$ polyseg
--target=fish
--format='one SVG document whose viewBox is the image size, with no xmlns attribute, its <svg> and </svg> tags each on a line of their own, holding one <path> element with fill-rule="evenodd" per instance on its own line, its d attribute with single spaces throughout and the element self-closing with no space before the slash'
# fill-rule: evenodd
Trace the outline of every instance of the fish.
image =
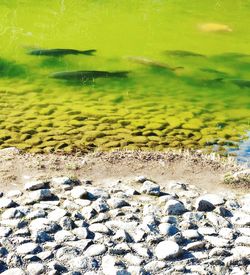
<svg viewBox="0 0 250 275">
<path fill-rule="evenodd" d="M 95 49 L 85 50 L 66 49 L 31 49 L 33 50 L 29 50 L 28 53 L 29 55 L 42 56 L 57 56 L 72 55 L 76 55 L 80 54 L 87 55 L 93 55 L 96 51 Z"/>
<path fill-rule="evenodd" d="M 166 54 L 175 56 L 184 57 L 205 57 L 205 55 L 189 51 L 179 50 L 168 50 L 170 51 L 165 51 Z"/>
<path fill-rule="evenodd" d="M 166 69 L 173 71 L 180 69 L 183 69 L 183 67 L 172 67 L 169 65 L 165 63 L 157 61 L 144 57 L 128 57 L 127 59 L 132 62 L 148 66 L 155 68 Z"/>
<path fill-rule="evenodd" d="M 217 23 L 203 23 L 205 24 L 201 24 L 198 26 L 201 31 L 206 32 L 231 32 L 233 31 L 232 28 L 231 29 L 228 25 Z"/>
<path fill-rule="evenodd" d="M 71 71 L 57 72 L 50 75 L 50 78 L 60 79 L 64 80 L 73 81 L 84 81 L 93 80 L 97 78 L 120 78 L 127 77 L 127 73 L 128 75 L 129 71 L 116 71 L 112 72 L 106 71 L 96 71 L 92 70 L 94 71 Z"/>
</svg>

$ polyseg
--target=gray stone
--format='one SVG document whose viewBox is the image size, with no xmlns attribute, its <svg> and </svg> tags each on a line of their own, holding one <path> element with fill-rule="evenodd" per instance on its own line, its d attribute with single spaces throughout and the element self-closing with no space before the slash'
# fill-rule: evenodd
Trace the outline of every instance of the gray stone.
<svg viewBox="0 0 250 275">
<path fill-rule="evenodd" d="M 79 180 L 75 179 L 72 179 L 68 177 L 63 176 L 61 177 L 56 177 L 52 178 L 51 182 L 53 185 L 53 186 L 61 188 L 65 190 L 69 190 L 70 189 L 74 186 L 80 184 Z"/>
<path fill-rule="evenodd" d="M 124 206 L 129 206 L 129 203 L 126 201 L 122 199 L 118 198 L 111 198 L 110 200 L 109 198 L 107 202 L 110 207 L 114 209 L 119 208 L 126 207 Z"/>
<path fill-rule="evenodd" d="M 179 246 L 176 242 L 172 241 L 162 241 L 157 245 L 155 249 L 155 253 L 156 257 L 160 260 L 172 258 L 176 258 L 177 257 L 181 254 L 181 250 Z"/>
<path fill-rule="evenodd" d="M 159 226 L 159 230 L 162 235 L 171 236 L 175 234 L 179 231 L 176 227 L 168 223 L 161 223 Z"/>
<path fill-rule="evenodd" d="M 118 244 L 113 248 L 108 251 L 113 255 L 124 255 L 130 252 L 131 252 L 131 248 L 129 247 L 127 243 L 122 243 Z"/>
<path fill-rule="evenodd" d="M 26 219 L 30 219 L 43 218 L 46 216 L 46 212 L 42 209 L 37 209 L 39 210 L 30 211 L 32 212 L 28 213 L 26 217 L 28 218 Z"/>
<path fill-rule="evenodd" d="M 140 190 L 141 193 L 144 193 L 150 195 L 159 196 L 160 194 L 160 187 L 159 185 L 154 183 L 154 182 L 147 180 L 145 180 Z"/>
<path fill-rule="evenodd" d="M 39 218 L 32 220 L 29 226 L 30 231 L 34 233 L 35 232 L 40 231 L 44 231 L 48 233 L 52 233 L 56 232 L 59 228 L 58 224 L 46 218 Z"/>
<path fill-rule="evenodd" d="M 35 231 L 32 235 L 32 237 L 31 235 L 33 241 L 37 243 L 42 243 L 50 241 L 54 240 L 53 239 L 49 234 L 43 231 Z"/>
<path fill-rule="evenodd" d="M 197 198 L 195 206 L 197 211 L 210 211 L 214 210 L 217 205 L 221 205 L 225 202 L 223 197 L 216 194 L 208 194 L 201 196 Z"/>
<path fill-rule="evenodd" d="M 69 263 L 71 269 L 74 270 L 82 270 L 80 271 L 87 270 L 96 269 L 98 267 L 98 263 L 95 259 L 87 258 L 84 256 L 78 256 L 80 257 L 73 258 Z"/>
<path fill-rule="evenodd" d="M 104 212 L 109 210 L 109 207 L 107 203 L 104 199 L 100 198 L 97 199 L 97 200 L 93 202 L 92 206 L 96 211 L 97 212 L 99 213 Z"/>
<path fill-rule="evenodd" d="M 54 196 L 51 192 L 51 190 L 49 189 L 38 189 L 40 190 L 33 191 L 32 190 L 29 194 L 30 199 L 33 201 L 40 201 L 52 199 Z"/>
<path fill-rule="evenodd" d="M 180 201 L 176 200 L 169 200 L 166 204 L 164 210 L 166 214 L 171 215 L 179 215 L 183 214 L 186 210 L 184 206 Z"/>
<path fill-rule="evenodd" d="M 108 199 L 110 198 L 110 196 L 108 192 L 102 189 L 96 188 L 88 188 L 88 199 L 93 200 L 95 200 L 99 198 Z"/>
</svg>

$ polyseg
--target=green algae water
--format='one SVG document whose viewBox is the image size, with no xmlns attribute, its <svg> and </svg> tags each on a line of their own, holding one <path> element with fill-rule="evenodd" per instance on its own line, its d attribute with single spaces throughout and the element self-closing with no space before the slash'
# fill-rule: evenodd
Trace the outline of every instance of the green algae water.
<svg viewBox="0 0 250 275">
<path fill-rule="evenodd" d="M 123 149 L 162 150 L 173 148 L 201 149 L 208 152 L 217 151 L 223 154 L 233 154 L 244 160 L 249 160 L 250 70 L 250 31 L 249 24 L 250 0 L 240 1 L 224 0 L 194 0 L 190 1 L 178 0 L 128 0 L 124 1 L 106 0 L 57 0 L 53 1 L 9 0 L 0 0 L 0 149 L 12 146 L 31 152 L 63 152 Z M 54 72 L 79 71 L 128 71 L 127 77 L 111 77 L 74 81 L 54 79 L 50 77 Z M 96 49 L 96 55 L 37 56 L 26 54 L 32 49 L 59 49 L 57 48 L 83 50 Z"/>
</svg>

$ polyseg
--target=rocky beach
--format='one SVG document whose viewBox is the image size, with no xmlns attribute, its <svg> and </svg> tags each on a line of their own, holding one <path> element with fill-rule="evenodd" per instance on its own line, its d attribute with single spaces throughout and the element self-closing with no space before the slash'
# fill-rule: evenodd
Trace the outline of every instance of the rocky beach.
<svg viewBox="0 0 250 275">
<path fill-rule="evenodd" d="M 248 192 L 249 170 L 230 161 L 214 156 L 206 156 L 201 153 L 167 152 L 169 153 L 127 152 L 100 153 L 80 157 L 22 154 L 15 148 L 1 150 L 0 172 L 2 180 L 0 197 L 0 272 L 5 275 L 10 274 L 22 275 L 51 274 L 171 274 L 250 274 L 250 196 Z M 239 184 L 245 187 L 239 189 Z"/>
</svg>

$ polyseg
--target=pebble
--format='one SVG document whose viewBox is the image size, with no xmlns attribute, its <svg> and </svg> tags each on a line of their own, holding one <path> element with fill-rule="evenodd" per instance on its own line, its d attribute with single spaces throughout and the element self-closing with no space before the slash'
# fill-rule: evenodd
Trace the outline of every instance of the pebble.
<svg viewBox="0 0 250 275">
<path fill-rule="evenodd" d="M 166 214 L 171 215 L 179 215 L 183 214 L 186 210 L 184 206 L 180 201 L 171 199 L 172 200 L 167 201 L 167 202 L 164 209 Z"/>
<path fill-rule="evenodd" d="M 37 244 L 32 242 L 28 242 L 28 243 L 21 244 L 20 246 L 17 246 L 16 251 L 17 253 L 22 255 L 25 254 L 23 255 L 30 254 L 36 254 L 34 253 L 40 252 L 41 249 Z"/>
<path fill-rule="evenodd" d="M 12 199 L 6 198 L 0 198 L 0 209 L 8 208 L 14 206 L 14 203 Z"/>
<path fill-rule="evenodd" d="M 0 220 L 0 272 L 4 274 L 14 270 L 14 274 L 48 274 L 88 275 L 115 274 L 181 274 L 185 273 L 200 274 L 227 274 L 226 269 L 233 274 L 245 272 L 247 275 L 250 255 L 250 229 L 249 196 L 245 195 L 238 198 L 234 195 L 203 194 L 203 191 L 188 184 L 176 181 L 161 189 L 157 183 L 144 177 L 142 181 L 132 180 L 130 186 L 124 182 L 101 188 L 86 184 L 82 185 L 79 180 L 66 177 L 59 177 L 44 181 L 35 180 L 31 181 L 24 192 L 11 191 L 0 198 L 1 213 Z M 175 193 L 165 193 L 172 187 Z M 142 194 L 136 192 L 140 185 Z M 18 204 L 11 199 L 15 197 Z M 30 196 L 29 202 L 25 199 Z"/>
<path fill-rule="evenodd" d="M 159 185 L 154 183 L 154 182 L 147 180 L 145 182 L 144 180 L 142 187 L 141 186 L 140 192 L 146 194 L 156 196 L 160 196 L 160 187 Z"/>
<path fill-rule="evenodd" d="M 107 250 L 108 249 L 104 246 L 106 245 L 100 244 L 94 244 L 92 245 L 86 250 L 85 255 L 86 257 L 90 257 L 97 256 L 104 254 Z"/>
<path fill-rule="evenodd" d="M 155 249 L 155 253 L 156 257 L 160 260 L 172 258 L 178 257 L 181 253 L 181 250 L 179 246 L 176 242 L 170 241 L 162 241 L 157 245 Z"/>
<path fill-rule="evenodd" d="M 49 183 L 48 181 L 37 180 L 37 181 L 35 180 L 33 181 L 28 182 L 24 185 L 24 189 L 30 191 L 38 190 L 39 189 L 43 189 L 47 187 Z"/>
<path fill-rule="evenodd" d="M 38 189 L 40 190 L 33 191 L 32 190 L 29 194 L 30 199 L 33 201 L 41 201 L 46 200 L 53 199 L 53 195 L 51 191 L 49 190 L 51 189 Z"/>
<path fill-rule="evenodd" d="M 39 263 L 31 263 L 27 266 L 27 270 L 30 275 L 37 275 L 42 274 L 45 270 L 45 268 L 43 264 Z"/>
<path fill-rule="evenodd" d="M 85 187 L 83 186 L 78 186 L 74 187 L 71 191 L 71 194 L 72 198 L 77 199 L 86 199 L 88 195 L 88 193 Z"/>
<path fill-rule="evenodd" d="M 26 275 L 24 271 L 22 269 L 18 268 L 13 268 L 9 269 L 5 271 L 2 273 L 0 274 L 5 275 Z"/>
</svg>

